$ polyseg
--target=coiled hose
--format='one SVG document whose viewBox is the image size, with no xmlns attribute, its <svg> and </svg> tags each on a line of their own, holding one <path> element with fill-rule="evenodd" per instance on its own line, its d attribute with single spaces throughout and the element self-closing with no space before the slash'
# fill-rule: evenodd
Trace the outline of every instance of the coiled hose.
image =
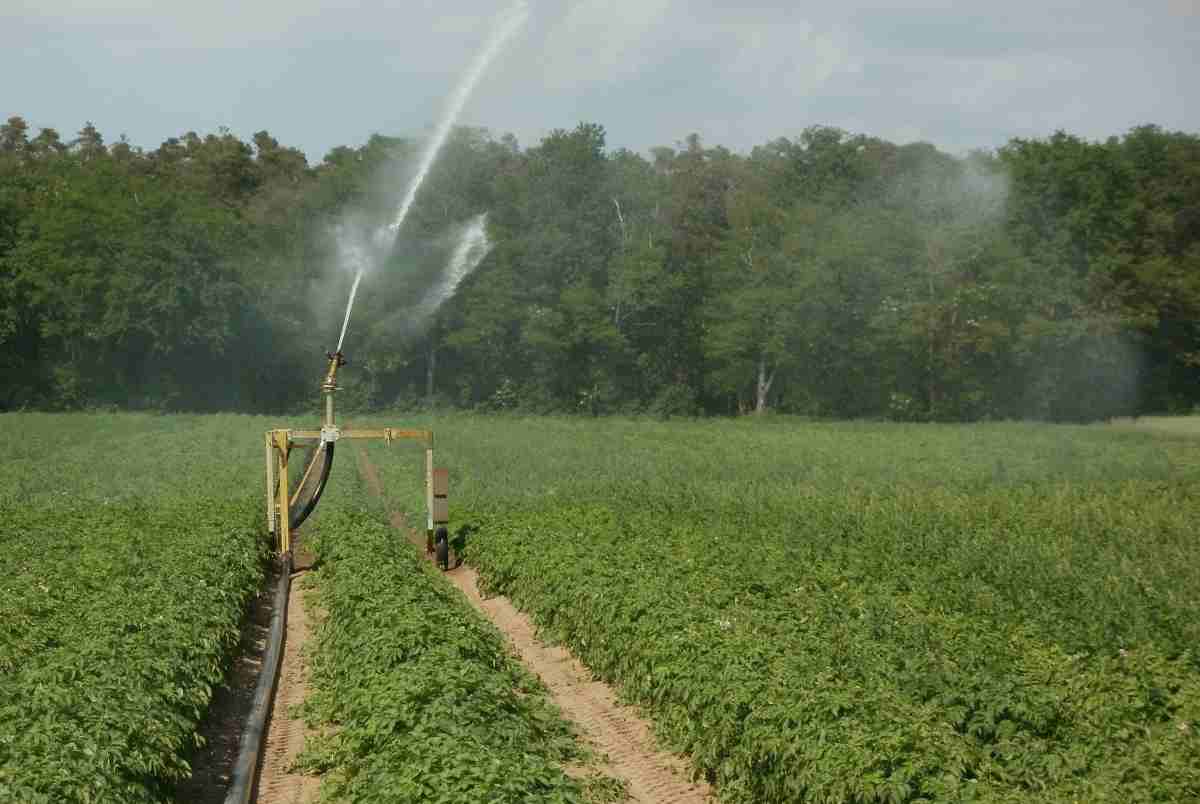
<svg viewBox="0 0 1200 804">
<path fill-rule="evenodd" d="M 308 517 L 316 507 L 327 483 L 333 462 L 335 443 L 325 441 L 312 455 L 300 482 L 300 487 L 289 498 L 294 501 L 289 505 L 290 529 L 297 529 Z M 312 463 L 316 461 L 322 461 L 316 481 L 310 480 L 314 475 Z"/>
<path fill-rule="evenodd" d="M 306 520 L 316 507 L 326 486 L 333 462 L 334 450 L 334 442 L 327 442 L 307 449 L 304 462 L 305 469 L 298 477 L 294 487 L 287 478 L 276 478 L 275 494 L 278 494 L 280 481 L 289 483 L 289 528 L 295 530 Z"/>
</svg>

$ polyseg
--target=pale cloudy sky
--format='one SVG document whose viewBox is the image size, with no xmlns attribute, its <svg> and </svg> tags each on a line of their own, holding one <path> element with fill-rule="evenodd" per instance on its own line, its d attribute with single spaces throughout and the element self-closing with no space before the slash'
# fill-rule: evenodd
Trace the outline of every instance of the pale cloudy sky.
<svg viewBox="0 0 1200 804">
<path fill-rule="evenodd" d="M 703 0 L 531 0 L 531 20 L 499 57 L 466 106 L 462 122 L 514 133 L 528 146 L 553 128 L 570 128 L 582 120 L 604 124 L 610 146 L 640 150 L 675 143 L 694 130 L 708 143 L 744 150 L 778 136 L 794 136 L 811 124 L 826 124 L 902 142 L 924 139 L 952 152 L 1001 145 L 1011 137 L 1044 137 L 1058 128 L 1099 139 L 1145 122 L 1197 133 L 1200 127 L 1200 0 L 1145 0 L 1134 2 L 833 0 L 819 3 Z M 373 132 L 400 135 L 429 131 L 506 0 L 22 0 L 0 0 L 0 116 L 21 115 L 34 127 L 53 126 L 68 140 L 89 119 L 112 141 L 122 134 L 147 149 L 191 129 L 205 134 L 225 125 L 244 138 L 262 128 L 318 161 L 335 145 L 359 145 Z"/>
</svg>

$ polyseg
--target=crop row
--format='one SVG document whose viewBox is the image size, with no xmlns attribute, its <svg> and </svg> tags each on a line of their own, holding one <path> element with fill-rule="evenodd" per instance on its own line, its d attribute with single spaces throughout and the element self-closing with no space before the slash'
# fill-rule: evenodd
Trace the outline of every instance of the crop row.
<svg viewBox="0 0 1200 804">
<path fill-rule="evenodd" d="M 649 709 L 667 743 L 688 753 L 729 802 L 901 802 L 931 800 L 1026 801 L 1177 801 L 1200 797 L 1200 679 L 1194 645 L 1181 634 L 1177 611 L 1164 610 L 1160 631 L 1130 641 L 1082 645 L 1106 630 L 1076 630 L 1070 648 L 1057 632 L 1053 607 L 1040 617 L 1018 617 L 1008 590 L 962 567 L 934 569 L 885 558 L 886 531 L 905 519 L 911 529 L 935 520 L 982 550 L 989 537 L 978 529 L 1010 530 L 1039 519 L 1036 505 L 993 506 L 990 517 L 948 514 L 944 507 L 917 518 L 898 501 L 876 500 L 868 517 L 816 498 L 767 530 L 745 530 L 746 511 L 684 511 L 652 500 L 638 508 L 592 504 L 466 515 L 476 533 L 468 552 L 490 591 L 508 595 L 597 673 Z M 1032 577 L 1025 589 L 1033 600 L 1046 593 Z M 1103 624 L 1113 610 L 1094 612 Z M 1129 611 L 1135 621 L 1148 612 Z"/>
<path fill-rule="evenodd" d="M 201 497 L 174 502 L 60 503 L 54 506 L 4 504 L 0 517 L 0 547 L 6 563 L 0 578 L 0 801 L 28 804 L 76 802 L 169 802 L 172 783 L 191 773 L 186 758 L 196 742 L 196 729 L 223 674 L 223 663 L 239 636 L 239 625 L 248 600 L 258 587 L 264 555 L 256 506 Z"/>
<path fill-rule="evenodd" d="M 491 590 L 509 595 L 599 674 L 648 708 L 669 744 L 686 751 L 727 801 L 1178 800 L 1200 795 L 1200 659 L 1200 567 L 1194 560 L 1200 469 L 1195 440 L 1112 429 L 1005 424 L 959 427 L 817 424 L 788 420 L 664 424 L 638 421 L 449 417 L 436 421 L 439 460 L 451 469 L 452 525 Z M 380 469 L 396 507 L 420 510 L 420 497 L 402 492 L 415 468 L 409 455 L 379 452 Z"/>
<path fill-rule="evenodd" d="M 443 416 L 429 422 L 438 433 L 438 462 L 450 467 L 452 532 L 467 538 L 467 554 L 492 592 L 507 594 L 603 677 L 647 708 L 668 743 L 687 752 L 728 802 L 907 802 L 911 800 L 1184 800 L 1200 797 L 1200 564 L 1195 562 L 1200 473 L 1195 439 L 1102 427 L 1026 425 L 918 426 L 808 422 L 791 419 L 685 422 Z M 421 510 L 420 498 L 404 491 L 416 468 L 408 455 L 379 452 L 380 471 L 398 509 Z"/>
<path fill-rule="evenodd" d="M 313 689 L 304 706 L 306 718 L 322 735 L 313 741 L 301 759 L 305 768 L 323 774 L 322 794 L 329 799 L 362 802 L 577 802 L 605 800 L 615 789 L 612 781 L 596 774 L 583 781 L 564 774 L 564 764 L 587 764 L 573 732 L 547 698 L 544 689 L 507 651 L 503 637 L 476 613 L 399 532 L 385 523 L 380 508 L 367 503 L 366 490 L 352 479 L 345 464 L 317 515 L 315 546 L 319 564 L 309 602 L 321 612 L 312 659 Z"/>
<path fill-rule="evenodd" d="M 258 588 L 265 556 L 258 489 L 248 481 L 260 477 L 263 420 L 242 416 L 162 416 L 143 414 L 20 414 L 0 414 L 0 431 L 6 435 L 5 459 L 0 465 L 0 646 L 0 802 L 163 802 L 172 800 L 174 782 L 190 775 L 189 759 L 197 742 L 197 730 L 235 642 L 248 599 Z"/>
</svg>

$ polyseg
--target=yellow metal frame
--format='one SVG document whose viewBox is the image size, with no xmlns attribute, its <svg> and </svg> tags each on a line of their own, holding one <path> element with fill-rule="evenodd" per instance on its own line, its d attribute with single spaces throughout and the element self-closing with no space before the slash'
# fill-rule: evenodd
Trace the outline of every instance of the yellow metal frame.
<svg viewBox="0 0 1200 804">
<path fill-rule="evenodd" d="M 334 424 L 334 394 L 338 389 L 336 378 L 338 368 L 346 363 L 341 351 L 327 354 L 330 363 L 320 389 L 325 396 L 325 412 L 324 425 L 320 430 L 304 429 L 273 429 L 265 433 L 267 525 L 270 533 L 278 536 L 278 547 L 281 554 L 286 554 L 291 548 L 290 508 L 295 501 L 288 496 L 288 460 L 291 449 L 298 444 L 335 443 L 343 439 L 381 439 L 390 446 L 395 440 L 418 440 L 425 444 L 425 472 L 427 523 L 427 537 L 431 544 L 435 518 L 435 500 L 433 456 L 433 432 L 426 430 L 385 427 L 373 429 L 341 430 Z M 441 510 L 445 510 L 444 499 L 445 495 L 443 490 L 438 496 Z M 312 471 L 315 465 L 314 461 L 305 471 Z"/>
<path fill-rule="evenodd" d="M 425 443 L 425 474 L 427 521 L 427 529 L 431 534 L 433 527 L 433 431 L 386 427 L 388 428 L 353 430 L 336 430 L 332 437 L 329 431 L 280 429 L 265 432 L 267 526 L 270 533 L 278 536 L 278 548 L 281 554 L 291 550 L 290 508 L 293 502 L 288 495 L 288 456 L 293 447 L 304 444 L 321 443 L 323 439 L 335 442 L 347 439 L 382 440 L 389 445 L 398 440 L 415 440 Z"/>
</svg>

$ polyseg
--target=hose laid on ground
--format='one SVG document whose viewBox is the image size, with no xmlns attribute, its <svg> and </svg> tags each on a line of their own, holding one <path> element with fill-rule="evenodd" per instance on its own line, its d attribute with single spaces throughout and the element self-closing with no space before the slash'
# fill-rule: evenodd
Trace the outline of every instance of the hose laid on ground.
<svg viewBox="0 0 1200 804">
<path fill-rule="evenodd" d="M 266 727 L 283 653 L 283 645 L 293 557 L 288 553 L 281 558 L 280 577 L 275 592 L 275 604 L 271 619 L 267 646 L 247 722 L 240 738 L 238 757 L 233 770 L 231 783 L 223 804 L 249 804 L 266 734 Z M 328 475 L 328 463 L 324 472 Z"/>
</svg>

